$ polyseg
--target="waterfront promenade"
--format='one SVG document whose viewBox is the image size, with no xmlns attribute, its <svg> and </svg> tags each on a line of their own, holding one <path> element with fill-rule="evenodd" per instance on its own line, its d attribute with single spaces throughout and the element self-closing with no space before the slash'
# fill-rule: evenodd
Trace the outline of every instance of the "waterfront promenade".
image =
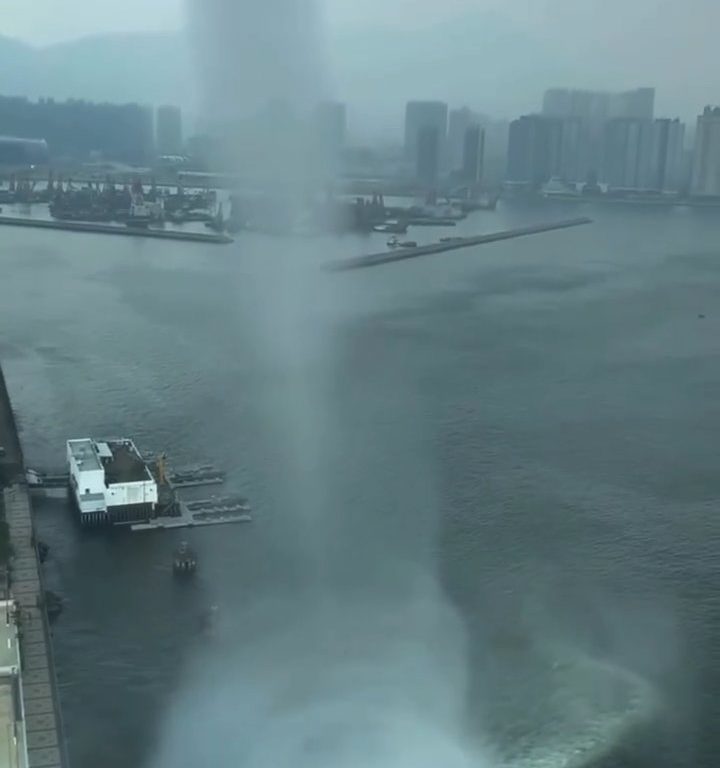
<svg viewBox="0 0 720 768">
<path fill-rule="evenodd" d="M 7 666 L 12 706 L 0 709 L 0 726 L 9 736 L 8 765 L 26 765 L 30 768 L 67 768 L 63 736 L 62 719 L 55 675 L 51 635 L 45 608 L 45 593 L 40 562 L 38 557 L 33 527 L 30 499 L 25 481 L 22 451 L 3 372 L 0 367 L 0 487 L 3 491 L 0 506 L 9 533 L 10 557 L 4 568 L 7 574 L 4 598 L 10 601 L 3 617 L 7 636 L 19 638 L 19 664 Z M 0 766 L 5 757 L 0 754 Z"/>
</svg>

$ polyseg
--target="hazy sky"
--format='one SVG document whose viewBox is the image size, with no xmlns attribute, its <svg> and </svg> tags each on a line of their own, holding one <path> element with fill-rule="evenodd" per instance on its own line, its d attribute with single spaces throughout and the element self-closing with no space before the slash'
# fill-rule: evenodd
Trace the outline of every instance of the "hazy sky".
<svg viewBox="0 0 720 768">
<path fill-rule="evenodd" d="M 538 108 L 545 87 L 560 86 L 618 89 L 647 85 L 657 86 L 657 114 L 678 115 L 692 121 L 705 104 L 720 102 L 720 82 L 715 71 L 717 31 L 720 27 L 720 0 L 534 0 L 316 0 L 324 5 L 331 60 L 330 74 L 338 96 L 356 106 L 358 112 L 395 113 L 404 98 L 442 98 L 454 103 L 466 101 L 473 107 L 508 117 Z M 39 45 L 105 32 L 176 30 L 185 27 L 185 0 L 2 0 L 2 33 Z M 353 31 L 362 28 L 373 30 L 353 38 Z M 251 0 L 234 0 L 240 5 L 252 6 Z"/>
<path fill-rule="evenodd" d="M 531 29 L 540 36 L 575 48 L 577 42 L 603 38 L 605 57 L 615 44 L 625 53 L 629 43 L 636 43 L 643 54 L 650 53 L 659 58 L 663 56 L 662 45 L 692 53 L 692 48 L 703 45 L 715 35 L 720 17 L 720 4 L 715 0 L 686 0 L 685 4 L 670 0 L 325 0 L 326 13 L 331 27 L 346 26 L 353 23 L 387 23 L 410 26 L 444 19 L 454 14 L 475 13 L 492 9 Z M 177 29 L 184 24 L 185 0 L 31 0 L 2 0 L 2 33 L 40 44 L 65 40 L 100 32 Z M 591 45 L 591 51 L 603 50 L 600 45 Z"/>
<path fill-rule="evenodd" d="M 103 32 L 162 30 L 181 28 L 184 24 L 186 0 L 125 0 L 118 2 L 106 0 L 2 0 L 2 25 L 0 33 L 37 44 L 43 44 L 73 39 L 81 36 Z M 446 15 L 454 9 L 503 6 L 502 0 L 379 0 L 325 0 L 326 14 L 330 25 L 334 27 L 372 20 L 406 25 L 409 15 L 416 14 L 419 8 L 428 13 Z M 521 0 L 513 4 L 521 9 L 535 4 Z"/>
<path fill-rule="evenodd" d="M 187 0 L 124 0 L 120 3 L 103 0 L 3 0 L 2 34 L 36 44 L 59 42 L 101 32 L 171 30 L 180 28 L 184 25 Z M 328 0 L 325 4 L 328 23 L 334 27 L 372 20 L 383 22 L 406 24 L 409 10 L 422 8 L 437 12 L 439 8 L 444 16 L 452 8 L 498 5 L 492 0 L 444 0 L 441 4 L 431 0 Z M 58 15 L 58 9 L 62 3 L 63 13 Z"/>
<path fill-rule="evenodd" d="M 2 34 L 37 44 L 53 43 L 102 32 L 135 31 L 178 29 L 184 25 L 186 0 L 125 0 L 118 2 L 106 0 L 8 0 L 2 0 Z M 326 0 L 328 22 L 334 26 L 367 21 L 371 16 L 379 20 L 401 23 L 406 19 L 408 9 L 423 7 L 441 9 L 444 14 L 450 7 L 478 5 L 470 0 L 445 0 L 440 5 L 433 0 L 364 0 Z M 492 1 L 480 0 L 479 5 L 493 5 Z"/>
</svg>

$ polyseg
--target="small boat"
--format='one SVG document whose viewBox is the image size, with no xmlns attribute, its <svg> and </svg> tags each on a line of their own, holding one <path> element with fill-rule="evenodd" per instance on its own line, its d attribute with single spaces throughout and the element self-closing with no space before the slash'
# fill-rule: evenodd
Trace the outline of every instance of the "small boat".
<svg viewBox="0 0 720 768">
<path fill-rule="evenodd" d="M 387 241 L 387 246 L 390 248 L 395 248 L 400 247 L 401 244 L 399 240 L 396 236 L 394 236 Z"/>
<path fill-rule="evenodd" d="M 187 210 L 179 210 L 181 211 L 176 211 L 169 215 L 170 220 L 174 223 L 182 224 L 183 223 L 192 223 L 199 222 L 212 223 L 213 217 L 209 211 Z"/>
<path fill-rule="evenodd" d="M 450 243 L 461 242 L 465 239 L 462 237 L 441 237 L 440 240 L 441 243 Z"/>
<path fill-rule="evenodd" d="M 197 565 L 197 561 L 195 553 L 191 550 L 187 542 L 182 541 L 174 553 L 173 564 L 173 568 L 176 574 L 190 574 L 195 572 Z"/>
<path fill-rule="evenodd" d="M 40 563 L 44 563 L 49 553 L 50 548 L 47 544 L 43 542 L 38 540 L 35 545 L 38 557 Z"/>
<path fill-rule="evenodd" d="M 373 226 L 373 231 L 381 233 L 392 234 L 406 234 L 408 227 L 406 223 L 398 221 L 389 221 L 385 223 Z"/>
<path fill-rule="evenodd" d="M 399 243 L 399 246 L 403 248 L 417 248 L 419 244 L 415 241 L 404 241 Z"/>
</svg>

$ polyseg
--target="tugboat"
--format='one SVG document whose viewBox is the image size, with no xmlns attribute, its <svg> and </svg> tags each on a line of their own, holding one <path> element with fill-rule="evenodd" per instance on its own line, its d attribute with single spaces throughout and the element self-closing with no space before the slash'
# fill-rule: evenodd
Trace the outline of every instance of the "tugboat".
<svg viewBox="0 0 720 768">
<path fill-rule="evenodd" d="M 63 609 L 63 599 L 55 593 L 46 589 L 44 597 L 45 607 L 49 621 L 54 622 L 60 615 Z"/>
<path fill-rule="evenodd" d="M 408 225 L 401 221 L 389 221 L 385 223 L 373 226 L 373 231 L 375 232 L 391 234 L 407 234 Z"/>
<path fill-rule="evenodd" d="M 37 554 L 41 564 L 45 562 L 49 553 L 50 548 L 47 544 L 39 540 L 35 543 Z"/>
<path fill-rule="evenodd" d="M 164 212 L 163 201 L 147 202 L 144 197 L 143 184 L 138 178 L 132 185 L 130 191 L 131 202 L 129 212 L 125 221 L 126 227 L 147 228 L 151 223 L 162 222 L 164 217 Z"/>
<path fill-rule="evenodd" d="M 174 573 L 181 575 L 191 574 L 195 572 L 197 564 L 197 560 L 195 554 L 188 545 L 186 541 L 182 541 L 174 553 L 173 564 Z"/>
</svg>

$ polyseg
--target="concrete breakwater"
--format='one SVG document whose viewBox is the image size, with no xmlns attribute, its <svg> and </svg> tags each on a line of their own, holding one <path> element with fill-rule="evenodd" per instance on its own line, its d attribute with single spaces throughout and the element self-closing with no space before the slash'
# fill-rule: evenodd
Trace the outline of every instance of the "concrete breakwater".
<svg viewBox="0 0 720 768">
<path fill-rule="evenodd" d="M 137 237 L 216 244 L 228 244 L 233 242 L 233 238 L 221 233 L 208 233 L 135 226 L 121 226 L 89 222 L 54 220 L 0 216 L 0 225 L 57 230 L 65 231 Z"/>
<path fill-rule="evenodd" d="M 506 240 L 580 226 L 592 223 L 592 219 L 585 217 L 530 226 L 480 235 L 454 238 L 450 240 L 416 247 L 401 247 L 391 250 L 333 262 L 328 265 L 328 269 L 340 271 L 377 266 L 384 264 L 411 259 L 422 256 L 431 255 Z"/>
</svg>

